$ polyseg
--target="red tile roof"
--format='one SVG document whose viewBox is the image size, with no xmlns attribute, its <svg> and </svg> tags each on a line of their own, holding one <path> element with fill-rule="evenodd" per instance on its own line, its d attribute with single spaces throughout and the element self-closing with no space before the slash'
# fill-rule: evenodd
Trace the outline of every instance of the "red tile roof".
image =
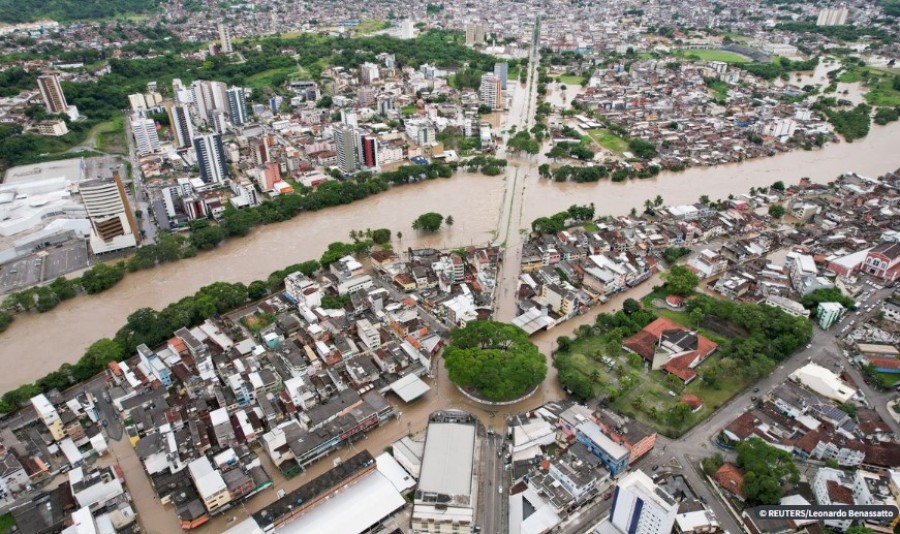
<svg viewBox="0 0 900 534">
<path fill-rule="evenodd" d="M 663 332 L 674 330 L 681 331 L 688 330 L 666 318 L 659 318 L 649 324 L 636 334 L 623 341 L 623 346 L 641 356 L 646 360 L 652 362 L 658 341 Z M 683 381 L 688 382 L 697 376 L 697 372 L 690 367 L 702 361 L 717 348 L 717 344 L 701 335 L 697 335 L 697 349 L 672 359 L 661 368 L 674 375 Z"/>
<path fill-rule="evenodd" d="M 713 477 L 720 486 L 725 490 L 742 498 L 745 497 L 741 488 L 744 480 L 744 474 L 743 470 L 734 465 L 729 463 L 725 463 L 717 470 Z"/>
<path fill-rule="evenodd" d="M 833 480 L 829 480 L 827 483 L 827 488 L 829 496 L 832 502 L 836 504 L 839 503 L 849 505 L 853 505 L 854 503 L 852 491 Z"/>
<path fill-rule="evenodd" d="M 697 409 L 703 405 L 703 401 L 695 395 L 690 394 L 686 394 L 681 397 L 681 402 L 683 402 L 689 406 L 693 409 Z"/>
</svg>

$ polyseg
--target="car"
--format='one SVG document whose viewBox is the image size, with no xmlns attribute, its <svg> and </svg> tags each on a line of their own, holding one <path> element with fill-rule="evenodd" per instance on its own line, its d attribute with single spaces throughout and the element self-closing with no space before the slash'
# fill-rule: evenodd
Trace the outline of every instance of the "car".
<svg viewBox="0 0 900 534">
<path fill-rule="evenodd" d="M 806 349 L 810 349 L 812 348 L 812 344 L 808 344 L 806 347 Z"/>
<path fill-rule="evenodd" d="M 611 492 L 604 494 L 603 500 L 607 500 L 611 499 L 612 495 L 612 493 Z"/>
<path fill-rule="evenodd" d="M 653 465 L 651 469 L 653 470 L 651 471 L 657 471 L 659 469 L 659 465 Z"/>
<path fill-rule="evenodd" d="M 751 396 L 751 400 L 752 402 L 756 402 L 758 399 L 758 397 L 754 395 L 755 396 Z"/>
<path fill-rule="evenodd" d="M 753 392 L 755 393 L 759 392 L 760 388 L 759 387 L 755 387 L 754 389 L 753 387 Z"/>
</svg>

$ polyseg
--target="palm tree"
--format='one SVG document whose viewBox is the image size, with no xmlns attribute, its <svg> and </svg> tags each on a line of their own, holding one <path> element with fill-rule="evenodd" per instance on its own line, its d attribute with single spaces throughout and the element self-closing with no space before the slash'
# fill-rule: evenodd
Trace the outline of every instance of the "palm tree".
<svg viewBox="0 0 900 534">
<path fill-rule="evenodd" d="M 357 234 L 356 230 L 352 230 L 349 232 L 349 236 L 352 240 L 356 241 L 357 239 Z"/>
<path fill-rule="evenodd" d="M 661 195 L 657 195 L 654 202 L 655 204 L 655 206 L 660 206 L 662 205 L 664 201 Z"/>
<path fill-rule="evenodd" d="M 454 222 L 452 215 L 448 215 L 445 220 L 445 224 L 448 226 L 453 226 Z"/>
<path fill-rule="evenodd" d="M 636 208 L 632 207 L 630 213 L 630 214 L 632 217 L 636 217 L 637 215 L 637 213 Z"/>
<path fill-rule="evenodd" d="M 401 231 L 397 231 L 396 235 L 398 240 L 402 240 L 402 237 L 403 235 Z"/>
</svg>

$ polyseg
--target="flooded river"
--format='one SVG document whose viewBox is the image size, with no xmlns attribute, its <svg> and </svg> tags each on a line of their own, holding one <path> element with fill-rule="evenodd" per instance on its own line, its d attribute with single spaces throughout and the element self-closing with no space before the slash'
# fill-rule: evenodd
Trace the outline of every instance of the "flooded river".
<svg viewBox="0 0 900 534">
<path fill-rule="evenodd" d="M 217 280 L 248 283 L 292 263 L 318 257 L 330 242 L 348 239 L 349 230 L 384 227 L 403 232 L 402 240 L 393 239 L 396 249 L 419 246 L 448 247 L 487 243 L 498 231 L 500 206 L 504 197 L 504 178 L 458 173 L 453 178 L 400 187 L 356 203 L 302 215 L 290 221 L 260 228 L 246 238 L 233 240 L 214 251 L 204 253 L 195 258 L 128 275 L 117 287 L 99 295 L 78 297 L 45 314 L 21 315 L 0 338 L 0 361 L 7 365 L 0 381 L 0 392 L 39 378 L 65 362 L 75 362 L 90 343 L 99 338 L 112 336 L 129 314 L 141 307 L 160 308 Z M 842 172 L 855 171 L 872 177 L 900 168 L 900 122 L 884 126 L 873 126 L 868 137 L 853 143 L 838 143 L 817 151 L 800 151 L 725 166 L 689 169 L 681 173 L 664 173 L 653 179 L 614 183 L 607 181 L 589 184 L 555 183 L 539 179 L 534 172 L 519 174 L 524 185 L 520 224 L 526 228 L 533 219 L 565 209 L 572 204 L 594 202 L 598 214 L 622 215 L 660 194 L 667 204 L 692 202 L 705 193 L 713 200 L 782 180 L 790 185 L 805 176 L 817 182 L 829 182 Z M 455 226 L 428 235 L 412 230 L 411 223 L 419 214 L 432 210 L 455 217 Z"/>
</svg>

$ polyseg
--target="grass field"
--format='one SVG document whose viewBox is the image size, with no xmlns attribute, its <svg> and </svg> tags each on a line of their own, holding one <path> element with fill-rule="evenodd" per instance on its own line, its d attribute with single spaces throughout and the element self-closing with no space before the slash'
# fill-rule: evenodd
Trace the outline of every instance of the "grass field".
<svg viewBox="0 0 900 534">
<path fill-rule="evenodd" d="M 869 86 L 868 91 L 865 96 L 865 100 L 871 105 L 880 106 L 900 106 L 900 91 L 894 88 L 892 84 L 893 76 L 886 75 L 880 77 L 878 82 Z"/>
<path fill-rule="evenodd" d="M 362 21 L 359 25 L 355 27 L 355 31 L 360 34 L 365 34 L 370 33 L 381 30 L 387 28 L 388 25 L 386 21 L 375 19 L 367 19 Z"/>
<path fill-rule="evenodd" d="M 111 120 L 101 123 L 94 127 L 94 132 L 96 136 L 95 144 L 97 149 L 110 154 L 127 154 L 127 142 L 125 137 L 124 122 L 124 116 L 117 116 Z"/>
<path fill-rule="evenodd" d="M 597 129 L 591 129 L 587 131 L 588 135 L 595 141 L 605 148 L 617 153 L 621 153 L 629 149 L 626 141 L 604 128 L 599 128 Z"/>
<path fill-rule="evenodd" d="M 583 82 L 583 77 L 579 76 L 571 75 L 564 75 L 557 77 L 559 83 L 571 86 L 580 87 L 582 80 Z"/>
<path fill-rule="evenodd" d="M 694 56 L 698 57 L 702 60 L 707 61 L 720 61 L 733 64 L 746 63 L 752 61 L 750 58 L 733 52 L 722 50 L 712 50 L 705 49 L 701 50 L 682 50 L 680 51 L 686 59 Z"/>
<path fill-rule="evenodd" d="M 295 77 L 299 79 L 306 78 L 310 76 L 308 71 L 301 67 L 282 67 L 284 68 L 269 69 L 250 76 L 246 79 L 246 85 L 256 89 L 263 87 L 271 87 L 276 79 L 284 77 Z"/>
<path fill-rule="evenodd" d="M 0 533 L 4 533 L 9 532 L 16 523 L 11 513 L 0 515 Z"/>
</svg>

